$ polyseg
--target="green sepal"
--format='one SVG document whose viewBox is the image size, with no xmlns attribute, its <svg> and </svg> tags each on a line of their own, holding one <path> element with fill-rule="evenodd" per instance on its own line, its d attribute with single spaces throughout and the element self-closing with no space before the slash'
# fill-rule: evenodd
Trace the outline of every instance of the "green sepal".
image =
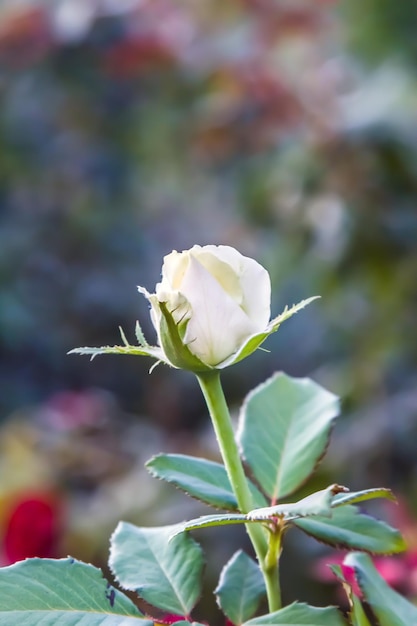
<svg viewBox="0 0 417 626">
<path fill-rule="evenodd" d="M 121 326 L 119 326 L 119 330 L 123 344 L 122 346 L 117 345 L 113 346 L 91 347 L 81 347 L 70 350 L 67 354 L 71 354 L 90 355 L 92 361 L 97 355 L 108 354 L 124 354 L 136 356 L 146 356 L 157 359 L 158 362 L 163 362 L 170 365 L 163 352 L 159 346 L 150 346 L 145 338 L 142 330 L 138 321 L 136 321 L 135 333 L 139 346 L 130 345 Z"/>
<path fill-rule="evenodd" d="M 248 338 L 244 345 L 234 354 L 229 357 L 224 361 L 216 365 L 216 369 L 223 369 L 241 361 L 247 357 L 260 347 L 263 342 L 272 334 L 277 331 L 281 324 L 312 302 L 321 296 L 316 296 L 304 300 L 295 305 L 290 308 L 286 306 L 283 312 L 272 320 L 269 323 L 265 331 L 255 334 Z"/>
<path fill-rule="evenodd" d="M 158 302 L 158 307 L 161 314 L 159 325 L 159 336 L 162 347 L 149 345 L 144 336 L 140 324 L 136 322 L 135 332 L 139 347 L 131 346 L 128 342 L 121 328 L 123 346 L 82 347 L 71 350 L 66 354 L 90 355 L 92 361 L 97 355 L 108 354 L 126 354 L 140 356 L 147 356 L 157 359 L 158 363 L 164 363 L 179 369 L 189 370 L 197 374 L 210 371 L 214 369 L 222 369 L 238 362 L 247 357 L 259 347 L 270 334 L 277 331 L 282 322 L 289 318 L 318 297 L 317 296 L 304 300 L 290 308 L 286 307 L 284 311 L 270 322 L 264 332 L 255 334 L 248 338 L 245 344 L 234 354 L 221 363 L 213 367 L 205 363 L 192 353 L 188 347 L 183 341 L 188 323 L 188 318 L 176 323 L 165 302 Z"/>
<path fill-rule="evenodd" d="M 158 454 L 150 459 L 145 465 L 149 472 L 156 477 L 174 485 L 189 495 L 215 508 L 238 512 L 239 509 L 235 494 L 233 492 L 225 467 L 221 464 L 204 459 L 180 454 Z M 262 506 L 266 504 L 266 499 L 253 483 L 248 480 L 248 484 L 254 502 Z"/>
<path fill-rule="evenodd" d="M 137 319 L 135 326 L 135 335 L 139 345 L 144 347 L 148 347 L 149 345 L 145 337 L 142 329 L 138 320 Z"/>
<path fill-rule="evenodd" d="M 156 346 L 150 346 L 147 348 L 141 348 L 129 345 L 130 346 L 116 346 L 88 347 L 81 347 L 70 350 L 67 354 L 71 354 L 90 355 L 92 361 L 97 355 L 108 354 L 123 354 L 139 356 L 146 356 L 154 358 L 169 364 L 167 360 L 164 357 L 162 350 Z"/>
<path fill-rule="evenodd" d="M 186 344 L 184 344 L 183 339 L 188 322 L 188 318 L 179 323 L 175 322 L 172 313 L 169 311 L 165 302 L 159 302 L 159 308 L 161 315 L 159 326 L 159 337 L 162 347 L 165 356 L 174 367 L 198 373 L 212 371 L 212 367 L 204 363 L 190 351 Z"/>
</svg>

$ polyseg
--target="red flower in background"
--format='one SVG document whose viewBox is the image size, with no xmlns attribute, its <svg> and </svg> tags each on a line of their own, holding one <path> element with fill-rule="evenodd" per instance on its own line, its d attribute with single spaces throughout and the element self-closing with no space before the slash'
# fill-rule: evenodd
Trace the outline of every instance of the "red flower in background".
<svg viewBox="0 0 417 626">
<path fill-rule="evenodd" d="M 44 7 L 29 7 L 23 8 L 10 9 L 1 13 L 0 20 L 0 62 L 13 69 L 19 69 L 43 59 L 51 49 L 53 42 L 47 12 Z"/>
<path fill-rule="evenodd" d="M 48 493 L 26 493 L 16 500 L 5 522 L 3 541 L 3 559 L 7 565 L 26 558 L 37 557 L 49 558 L 58 556 L 58 547 L 62 529 L 61 504 L 58 498 Z"/>
</svg>

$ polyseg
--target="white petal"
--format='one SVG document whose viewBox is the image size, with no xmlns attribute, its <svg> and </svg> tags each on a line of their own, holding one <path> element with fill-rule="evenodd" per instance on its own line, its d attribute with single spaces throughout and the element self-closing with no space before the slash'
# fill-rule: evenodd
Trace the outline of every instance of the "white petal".
<svg viewBox="0 0 417 626">
<path fill-rule="evenodd" d="M 175 250 L 165 256 L 162 269 L 162 279 L 160 284 L 163 289 L 170 290 L 179 290 L 183 277 L 188 266 L 189 258 L 189 252 L 187 251 L 179 253 Z"/>
<path fill-rule="evenodd" d="M 269 274 L 265 268 L 252 258 L 244 256 L 234 248 L 230 246 L 222 246 L 208 245 L 203 247 L 195 246 L 196 250 L 196 256 L 204 252 L 208 252 L 228 265 L 239 279 L 241 294 L 241 306 L 245 312 L 254 323 L 257 331 L 262 331 L 268 323 L 270 318 L 271 286 Z"/>
<path fill-rule="evenodd" d="M 156 331 L 158 335 L 158 341 L 159 339 L 159 333 L 161 314 L 158 301 L 156 294 L 152 294 L 147 291 L 146 288 L 138 286 L 138 291 L 146 297 L 149 302 L 151 306 L 150 314 L 151 320 Z"/>
<path fill-rule="evenodd" d="M 245 260 L 241 277 L 241 285 L 244 296 L 242 307 L 255 324 L 258 331 L 262 331 L 268 323 L 270 318 L 271 312 L 270 306 L 271 300 L 271 287 L 270 276 L 266 269 L 254 260 L 244 256 Z"/>
<path fill-rule="evenodd" d="M 191 254 L 189 265 L 182 283 L 182 290 L 192 307 L 192 314 L 187 329 L 185 340 L 190 350 L 204 362 L 210 365 L 216 365 L 238 350 L 247 337 L 257 331 L 255 325 L 236 302 L 224 291 L 218 281 Z"/>
</svg>

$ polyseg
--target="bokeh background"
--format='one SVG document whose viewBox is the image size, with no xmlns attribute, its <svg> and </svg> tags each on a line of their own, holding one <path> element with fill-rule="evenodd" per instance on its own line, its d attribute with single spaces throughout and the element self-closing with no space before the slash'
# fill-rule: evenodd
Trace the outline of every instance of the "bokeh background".
<svg viewBox="0 0 417 626">
<path fill-rule="evenodd" d="M 142 463 L 159 450 L 218 457 L 201 396 L 193 376 L 159 367 L 149 376 L 147 359 L 107 356 L 93 360 L 65 354 L 73 347 L 119 343 L 119 324 L 133 341 L 135 320 L 139 318 L 149 340 L 154 338 L 145 303 L 135 286 L 153 287 L 159 278 L 162 255 L 197 244 L 228 244 L 255 258 L 269 270 L 273 284 L 273 312 L 317 293 L 323 298 L 285 324 L 268 342 L 269 354 L 261 352 L 224 373 L 225 390 L 235 411 L 248 391 L 278 369 L 295 376 L 309 376 L 343 398 L 343 409 L 326 459 L 313 485 L 319 488 L 336 481 L 353 489 L 383 485 L 395 489 L 402 505 L 378 512 L 405 531 L 411 547 L 407 556 L 382 561 L 389 580 L 411 598 L 417 596 L 417 342 L 417 15 L 414 3 L 385 0 L 239 0 L 200 2 L 189 0 L 1 0 L 0 7 L 0 523 L 1 563 L 6 564 L 27 556 L 74 556 L 106 567 L 109 536 L 120 517 L 143 525 L 171 523 L 207 510 L 149 477 Z M 322 564 L 325 548 L 289 534 L 284 595 L 318 603 L 338 598 Z M 210 594 L 221 566 L 245 536 L 211 529 L 201 538 L 209 547 L 206 603 L 214 610 Z"/>
</svg>

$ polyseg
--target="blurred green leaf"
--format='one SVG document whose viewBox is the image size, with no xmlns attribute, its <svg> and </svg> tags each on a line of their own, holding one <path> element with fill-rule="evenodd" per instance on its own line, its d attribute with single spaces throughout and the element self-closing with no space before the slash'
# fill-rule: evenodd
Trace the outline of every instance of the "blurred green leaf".
<svg viewBox="0 0 417 626">
<path fill-rule="evenodd" d="M 349 617 L 351 622 L 352 622 L 352 626 L 372 626 L 367 617 L 365 613 L 362 605 L 359 599 L 355 596 L 353 596 L 352 599 L 351 609 L 349 613 Z"/>
<path fill-rule="evenodd" d="M 417 607 L 411 603 L 391 588 L 380 575 L 373 564 L 371 559 L 368 555 L 356 553 L 350 553 L 345 559 L 344 564 L 354 569 L 356 580 L 363 594 L 364 598 L 378 622 L 379 626 L 413 626 L 417 624 Z"/>
<path fill-rule="evenodd" d="M 343 583 L 344 589 L 348 595 L 350 607 L 349 616 L 352 626 L 371 626 L 360 601 L 353 591 L 351 586 L 344 575 L 342 569 L 339 565 L 332 565 L 330 568 L 341 583 Z"/>
<path fill-rule="evenodd" d="M 137 592 L 144 601 L 167 612 L 187 617 L 201 594 L 201 577 L 203 562 L 201 547 L 187 534 L 178 534 L 174 537 L 176 526 L 171 526 L 150 528 L 138 527 L 122 521 L 117 527 L 111 538 L 111 547 L 109 565 L 117 580 L 124 589 Z"/>
<path fill-rule="evenodd" d="M 243 405 L 239 420 L 238 437 L 243 455 L 255 477 L 265 492 L 274 500 L 281 499 L 294 491 L 311 475 L 326 451 L 333 421 L 339 412 L 338 398 L 309 379 L 297 379 L 281 374 L 276 374 L 263 384 L 259 386 L 248 395 Z"/>
</svg>

